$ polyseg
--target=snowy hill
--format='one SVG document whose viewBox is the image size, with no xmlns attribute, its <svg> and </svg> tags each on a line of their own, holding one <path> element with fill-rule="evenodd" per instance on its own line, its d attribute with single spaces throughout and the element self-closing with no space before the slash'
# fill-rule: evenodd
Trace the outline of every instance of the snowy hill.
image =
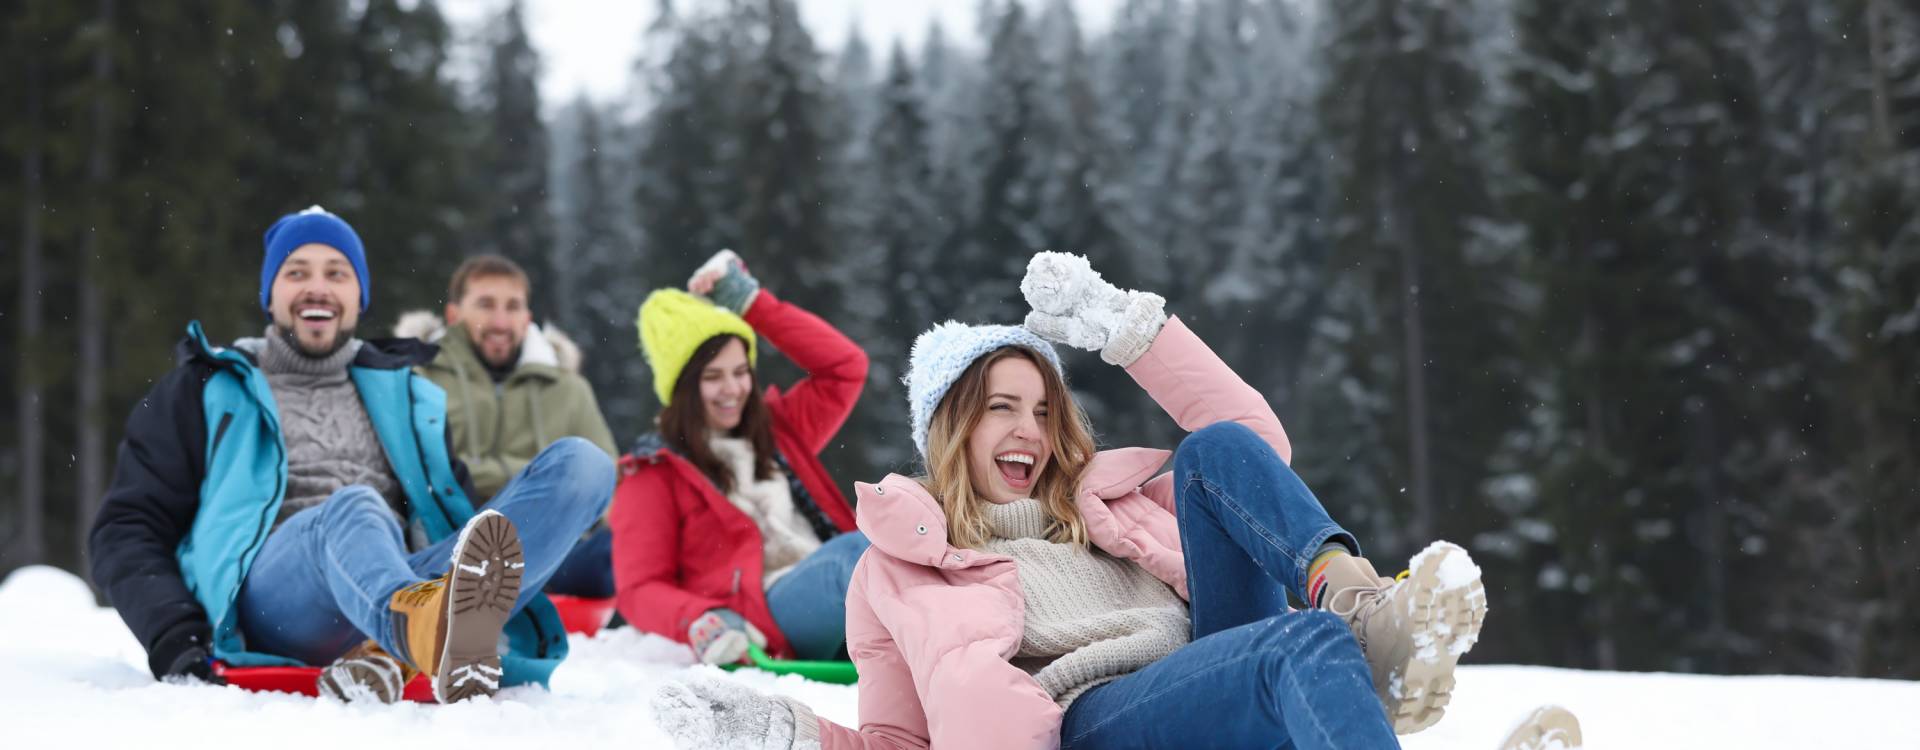
<svg viewBox="0 0 1920 750">
<path fill-rule="evenodd" d="M 653 724 L 646 703 L 657 683 L 691 671 L 721 672 L 691 665 L 683 646 L 623 629 L 592 639 L 574 637 L 572 656 L 553 678 L 552 692 L 516 688 L 489 702 L 443 705 L 351 706 L 293 696 L 248 693 L 230 688 L 158 684 L 146 673 L 143 653 L 112 610 L 96 608 L 83 582 L 52 568 L 27 568 L 0 583 L 0 734 L 7 748 L 98 747 L 128 748 L 251 747 L 276 750 L 402 747 L 649 748 L 669 745 Z M 1920 683 L 1790 677 L 1742 678 L 1588 672 L 1528 667 L 1463 667 L 1452 711 L 1436 728 L 1403 740 L 1409 750 L 1489 750 L 1528 708 L 1547 701 L 1568 706 L 1583 718 L 1589 748 L 1644 750 L 1652 748 L 1920 748 Z M 857 718 L 854 689 L 747 672 L 729 678 L 805 700 L 825 717 L 850 724 Z"/>
</svg>

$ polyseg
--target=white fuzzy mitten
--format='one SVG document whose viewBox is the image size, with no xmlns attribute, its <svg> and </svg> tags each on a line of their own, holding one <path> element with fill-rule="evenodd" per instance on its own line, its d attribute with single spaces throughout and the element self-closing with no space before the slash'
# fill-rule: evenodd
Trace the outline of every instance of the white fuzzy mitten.
<svg viewBox="0 0 1920 750">
<path fill-rule="evenodd" d="M 819 750 L 818 720 L 804 704 L 781 697 L 764 695 L 750 688 L 726 681 L 704 678 L 692 678 L 685 681 L 662 684 L 651 701 L 656 723 L 682 748 L 738 748 L 744 750 Z"/>
<path fill-rule="evenodd" d="M 1026 318 L 1026 327 L 1046 339 L 1077 348 L 1100 351 L 1103 360 L 1124 367 L 1130 365 L 1147 350 L 1165 322 L 1164 299 L 1149 292 L 1122 290 L 1102 279 L 1084 257 L 1060 252 L 1041 252 L 1031 259 L 1020 289 L 1033 310 Z"/>
</svg>

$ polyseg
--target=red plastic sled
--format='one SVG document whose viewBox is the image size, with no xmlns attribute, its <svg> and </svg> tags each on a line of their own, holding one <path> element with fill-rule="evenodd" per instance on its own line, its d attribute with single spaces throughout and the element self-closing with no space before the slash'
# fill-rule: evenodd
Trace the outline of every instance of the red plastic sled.
<svg viewBox="0 0 1920 750">
<path fill-rule="evenodd" d="M 556 608 L 565 630 L 569 633 L 576 633 L 591 637 L 595 635 L 610 621 L 615 609 L 615 598 L 594 599 L 554 594 L 548 596 Z"/>
<path fill-rule="evenodd" d="M 213 665 L 214 673 L 227 680 L 228 684 L 253 692 L 279 692 L 318 697 L 317 682 L 321 669 L 317 667 L 295 667 L 285 666 L 263 667 L 233 667 L 217 660 Z M 436 703 L 430 682 L 425 675 L 417 675 L 403 688 L 403 697 L 409 701 L 424 703 Z"/>
<path fill-rule="evenodd" d="M 212 666 L 215 674 L 226 680 L 228 684 L 256 692 L 279 692 L 318 697 L 317 682 L 321 669 L 317 667 L 234 667 L 216 660 Z M 614 599 L 591 599 L 559 595 L 549 595 L 557 610 L 566 632 L 593 636 L 610 620 L 615 608 Z M 436 703 L 430 682 L 425 675 L 418 675 L 403 688 L 405 700 L 423 703 Z"/>
</svg>

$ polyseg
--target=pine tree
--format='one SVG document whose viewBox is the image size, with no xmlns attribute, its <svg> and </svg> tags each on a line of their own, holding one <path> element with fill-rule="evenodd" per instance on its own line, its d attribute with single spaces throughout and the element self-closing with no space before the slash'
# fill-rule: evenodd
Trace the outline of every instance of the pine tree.
<svg viewBox="0 0 1920 750">
<path fill-rule="evenodd" d="M 937 178 L 931 147 L 931 126 L 922 88 L 898 43 L 892 50 L 880 91 L 880 102 L 872 142 L 872 196 L 877 202 L 874 210 L 873 243 L 882 250 L 886 269 L 880 283 L 886 288 L 897 289 L 887 325 L 910 336 L 931 326 L 946 312 L 937 306 L 935 285 L 938 253 L 954 230 L 953 215 L 937 199 Z"/>
<path fill-rule="evenodd" d="M 1479 478 L 1472 455 L 1483 447 L 1487 436 L 1450 434 L 1442 441 L 1435 425 L 1455 423 L 1436 416 L 1435 409 L 1451 403 L 1485 409 L 1469 382 L 1502 348 L 1497 338 L 1480 332 L 1501 317 L 1465 264 L 1473 220 L 1490 212 L 1487 188 L 1476 158 L 1471 114 L 1482 96 L 1482 72 L 1474 67 L 1465 5 L 1424 0 L 1372 0 L 1329 3 L 1322 11 L 1328 24 L 1327 81 L 1319 99 L 1339 203 L 1333 214 L 1333 262 L 1338 269 L 1329 303 L 1343 324 L 1345 371 L 1337 378 L 1347 403 L 1335 406 L 1357 422 L 1348 429 L 1385 438 L 1386 443 L 1360 452 L 1357 473 L 1384 478 L 1350 487 L 1357 498 L 1397 497 L 1393 539 L 1426 540 L 1439 532 L 1444 510 L 1463 502 Z M 1436 467 L 1463 467 L 1460 476 L 1437 476 Z M 1462 423 L 1498 424 L 1484 412 Z M 1462 450 L 1458 462 L 1436 454 L 1436 450 Z M 1470 330 L 1476 333 L 1438 341 L 1438 335 Z"/>
<path fill-rule="evenodd" d="M 930 142 L 931 130 L 923 90 L 898 42 L 890 53 L 884 78 L 879 84 L 876 116 L 863 195 L 873 202 L 868 237 L 878 259 L 873 288 L 886 290 L 885 303 L 861 343 L 870 356 L 869 385 L 851 423 L 872 437 L 865 458 L 871 470 L 910 471 L 915 455 L 907 431 L 902 380 L 912 338 L 948 313 L 936 301 L 936 260 L 940 249 L 954 230 L 951 213 L 938 202 L 938 186 Z"/>
<path fill-rule="evenodd" d="M 1041 186 L 1036 167 L 1044 158 L 1034 140 L 1039 127 L 1038 42 L 1021 3 L 1009 3 L 993 18 L 981 21 L 992 28 L 983 83 L 978 100 L 984 120 L 982 139 L 972 147 L 970 161 L 978 160 L 977 180 L 961 184 L 970 194 L 961 230 L 935 265 L 937 277 L 967 280 L 949 308 L 959 319 L 1000 320 L 1019 303 L 1017 287 L 1028 257 L 1045 248 L 1046 239 L 1038 223 L 1038 203 Z"/>
<path fill-rule="evenodd" d="M 741 145 L 738 138 L 741 104 L 737 102 L 742 64 L 734 41 L 742 34 L 722 18 L 681 17 L 674 31 L 674 47 L 661 73 L 655 106 L 641 126 L 636 169 L 635 201 L 649 262 L 644 277 L 647 288 L 682 285 L 693 268 L 718 249 L 741 247 L 743 235 L 736 211 L 745 200 L 745 186 L 732 171 L 739 162 Z"/>
<path fill-rule="evenodd" d="M 833 172 L 837 160 L 825 128 L 831 102 L 820 74 L 820 57 L 791 0 L 760 0 L 740 18 L 765 39 L 761 46 L 750 51 L 742 75 L 745 108 L 739 122 L 741 141 L 739 176 L 745 182 L 745 195 L 738 214 L 742 230 L 740 251 L 750 258 L 762 259 L 755 273 L 784 295 L 804 305 L 818 308 L 835 299 L 832 254 L 835 248 Z"/>
<path fill-rule="evenodd" d="M 621 226 L 622 202 L 613 186 L 606 116 L 583 97 L 572 106 L 577 124 L 577 156 L 567 169 L 574 201 L 562 217 L 572 230 L 567 252 L 571 262 L 561 270 L 562 298 L 568 301 L 558 319 L 584 351 L 583 374 L 594 387 L 602 412 L 616 435 L 624 435 L 641 423 L 643 400 L 650 391 L 639 383 L 632 358 L 638 338 L 634 312 L 646 289 L 637 275 L 645 259 L 633 250 Z"/>
<path fill-rule="evenodd" d="M 1106 153 L 1100 163 L 1103 179 L 1097 187 L 1107 221 L 1113 227 L 1124 259 L 1120 265 L 1142 278 L 1171 278 L 1174 274 L 1166 247 L 1175 237 L 1166 216 L 1169 208 L 1165 192 L 1171 183 L 1174 141 L 1161 136 L 1163 128 L 1172 128 L 1180 114 L 1173 100 L 1176 94 L 1172 76 L 1180 69 L 1182 18 L 1175 0 L 1127 0 L 1115 17 L 1114 25 L 1094 56 L 1096 98 L 1100 103 L 1098 126 Z"/>
<path fill-rule="evenodd" d="M 354 26 L 350 44 L 353 66 L 342 118 L 346 155 L 341 165 L 341 210 L 355 225 L 369 249 L 370 271 L 380 283 L 375 309 L 382 320 L 393 320 L 402 311 L 424 305 L 437 310 L 444 301 L 447 279 L 468 249 L 460 241 L 476 225 L 489 193 L 473 188 L 469 157 L 482 147 L 466 135 L 469 115 L 462 111 L 444 74 L 451 34 L 435 3 L 423 2 L 408 10 L 395 0 L 370 0 Z M 541 274 L 544 267 L 532 266 L 528 273 Z"/>
<path fill-rule="evenodd" d="M 1920 551 L 1910 541 L 1910 530 L 1920 526 L 1920 503 L 1915 503 L 1920 473 L 1912 458 L 1920 453 L 1920 239 L 1912 208 L 1920 198 L 1920 51 L 1912 42 L 1920 36 L 1920 13 L 1910 5 L 1879 0 L 1852 0 L 1836 5 L 1844 90 L 1850 92 L 1848 112 L 1864 114 L 1865 138 L 1849 139 L 1847 178 L 1836 185 L 1832 203 L 1837 229 L 1834 275 L 1840 288 L 1831 317 L 1821 320 L 1839 334 L 1846 371 L 1840 375 L 1833 419 L 1844 427 L 1839 441 L 1848 476 L 1836 493 L 1843 499 L 1812 520 L 1840 522 L 1846 533 L 1825 536 L 1859 549 L 1861 558 L 1841 569 L 1857 574 L 1851 611 L 1858 613 L 1860 628 L 1837 628 L 1853 638 L 1839 652 L 1852 673 L 1879 676 L 1920 675 L 1915 636 L 1920 630 L 1920 593 L 1912 572 L 1920 567 Z"/>
<path fill-rule="evenodd" d="M 561 258 L 554 244 L 548 190 L 549 146 L 538 89 L 540 62 L 524 24 L 524 4 L 515 0 L 500 17 L 493 31 L 483 96 L 489 123 L 480 180 L 491 198 L 476 226 L 480 233 L 472 237 L 473 247 L 486 247 L 517 261 L 532 275 L 532 301 L 536 315 L 545 315 L 546 306 L 559 303 L 551 288 L 557 267 L 569 261 Z"/>
</svg>

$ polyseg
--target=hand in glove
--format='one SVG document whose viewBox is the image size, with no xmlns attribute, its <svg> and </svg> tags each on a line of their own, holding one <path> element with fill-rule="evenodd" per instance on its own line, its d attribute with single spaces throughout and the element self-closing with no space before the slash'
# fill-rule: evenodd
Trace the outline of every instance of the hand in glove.
<svg viewBox="0 0 1920 750">
<path fill-rule="evenodd" d="M 656 723 L 682 748 L 750 748 L 754 750 L 819 750 L 818 718 L 802 703 L 781 697 L 769 696 L 728 681 L 696 678 L 681 682 L 668 682 L 658 689 L 651 702 Z"/>
<path fill-rule="evenodd" d="M 722 250 L 697 269 L 688 282 L 688 291 L 696 295 L 705 296 L 718 305 L 740 315 L 744 315 L 756 296 L 760 286 L 758 282 L 746 269 L 743 262 L 732 250 Z"/>
<path fill-rule="evenodd" d="M 1031 259 L 1020 289 L 1033 310 L 1026 316 L 1025 327 L 1043 338 L 1073 347 L 1100 351 L 1103 360 L 1124 367 L 1136 361 L 1150 346 L 1167 319 L 1163 298 L 1149 292 L 1122 290 L 1103 280 L 1083 256 L 1054 252 L 1040 252 Z"/>
<path fill-rule="evenodd" d="M 212 657 L 203 634 L 190 634 L 182 637 L 165 639 L 155 645 L 149 656 L 149 666 L 157 678 L 170 683 L 183 683 L 193 681 L 216 685 L 226 685 L 226 680 L 213 672 Z"/>
<path fill-rule="evenodd" d="M 765 648 L 766 638 L 757 628 L 731 609 L 719 608 L 708 611 L 694 621 L 689 628 L 688 641 L 698 659 L 707 664 L 719 665 L 739 662 L 746 657 L 749 643 Z"/>
</svg>

